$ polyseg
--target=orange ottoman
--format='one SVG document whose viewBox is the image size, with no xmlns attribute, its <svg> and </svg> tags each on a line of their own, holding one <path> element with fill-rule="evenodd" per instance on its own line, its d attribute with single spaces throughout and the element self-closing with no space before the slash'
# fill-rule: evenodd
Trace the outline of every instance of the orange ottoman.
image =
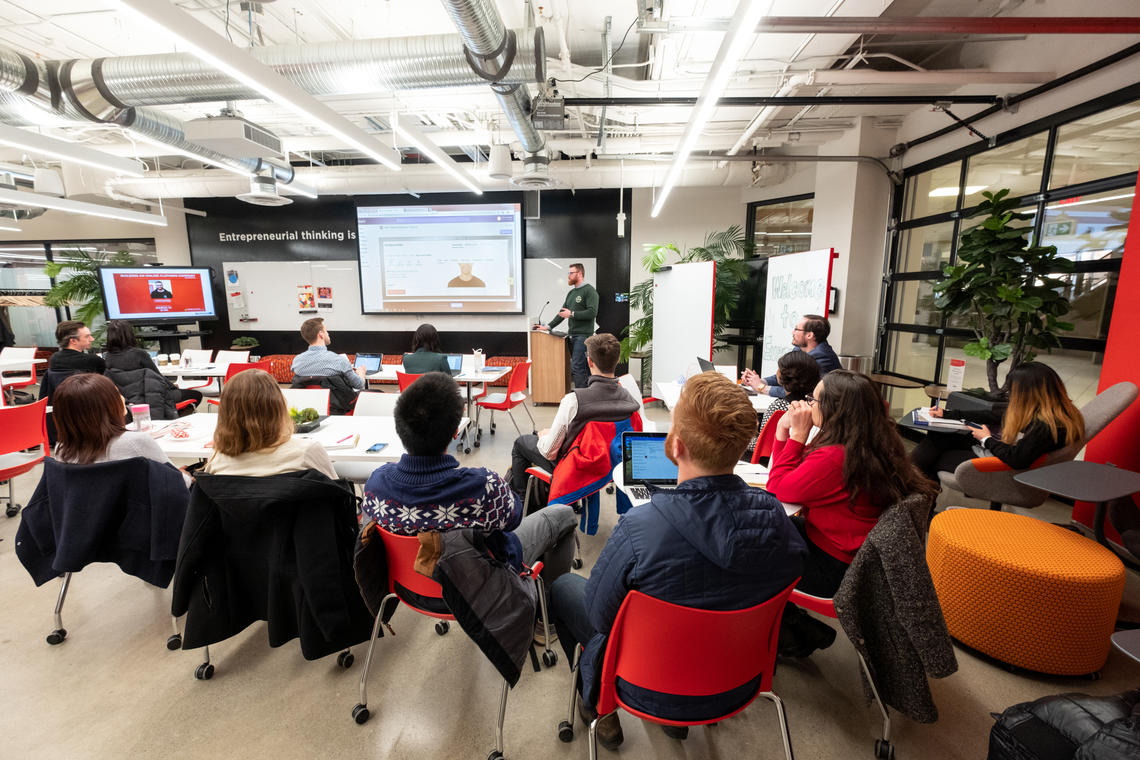
<svg viewBox="0 0 1140 760">
<path fill-rule="evenodd" d="M 1123 563 L 1111 551 L 1077 533 L 1018 514 L 976 509 L 951 509 L 937 515 L 931 523 L 927 546 L 927 561 L 950 634 L 960 642 L 1005 663 L 1037 672 L 1059 675 L 1081 675 L 1096 672 L 1106 661 L 1125 580 Z"/>
</svg>

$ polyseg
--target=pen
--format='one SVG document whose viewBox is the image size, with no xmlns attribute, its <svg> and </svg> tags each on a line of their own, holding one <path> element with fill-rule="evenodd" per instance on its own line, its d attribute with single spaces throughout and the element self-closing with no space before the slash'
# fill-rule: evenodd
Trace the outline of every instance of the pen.
<svg viewBox="0 0 1140 760">
<path fill-rule="evenodd" d="M 354 434 L 350 434 L 341 439 L 336 442 L 338 444 L 345 442 L 349 440 L 353 437 Z"/>
</svg>

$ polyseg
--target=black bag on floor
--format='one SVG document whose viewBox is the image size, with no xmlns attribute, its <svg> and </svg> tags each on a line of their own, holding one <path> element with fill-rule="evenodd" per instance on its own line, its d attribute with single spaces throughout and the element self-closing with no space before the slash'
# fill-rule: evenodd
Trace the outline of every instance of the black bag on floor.
<svg viewBox="0 0 1140 760">
<path fill-rule="evenodd" d="M 999 715 L 990 733 L 988 760 L 1133 760 L 1140 756 L 1140 688 L 1112 697 L 1096 697 L 1080 694 L 1055 695 L 1012 706 Z"/>
</svg>

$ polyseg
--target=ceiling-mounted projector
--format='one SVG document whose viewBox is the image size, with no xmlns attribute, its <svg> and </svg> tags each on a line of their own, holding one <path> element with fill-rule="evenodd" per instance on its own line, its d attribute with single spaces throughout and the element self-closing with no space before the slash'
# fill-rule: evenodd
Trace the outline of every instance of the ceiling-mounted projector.
<svg viewBox="0 0 1140 760">
<path fill-rule="evenodd" d="M 266 176 L 253 176 L 251 180 L 251 188 L 249 193 L 237 195 L 236 199 L 255 205 L 273 207 L 287 205 L 293 202 L 292 198 L 281 196 L 278 192 L 275 178 Z"/>
</svg>

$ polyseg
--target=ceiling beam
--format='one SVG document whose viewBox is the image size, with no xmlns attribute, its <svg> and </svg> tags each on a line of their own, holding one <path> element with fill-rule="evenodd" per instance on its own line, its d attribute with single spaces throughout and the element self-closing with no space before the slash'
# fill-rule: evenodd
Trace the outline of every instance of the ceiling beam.
<svg viewBox="0 0 1140 760">
<path fill-rule="evenodd" d="M 1049 34 L 1078 35 L 1101 34 L 1140 34 L 1140 17 L 926 17 L 806 17 L 784 16 L 763 18 L 757 25 L 756 33 L 873 34 L 922 34 L 931 35 L 948 34 L 999 35 Z M 728 31 L 731 18 L 675 18 L 668 21 L 638 26 L 638 33 L 651 34 L 702 31 Z"/>
<path fill-rule="evenodd" d="M 845 105 L 932 105 L 936 103 L 959 104 L 982 104 L 987 105 L 1000 104 L 1003 100 L 1000 96 L 977 95 L 883 95 L 879 96 L 762 96 L 722 97 L 717 102 L 717 107 L 810 106 Z M 565 99 L 565 107 L 606 106 L 692 106 L 698 101 L 696 97 L 580 97 Z"/>
</svg>

